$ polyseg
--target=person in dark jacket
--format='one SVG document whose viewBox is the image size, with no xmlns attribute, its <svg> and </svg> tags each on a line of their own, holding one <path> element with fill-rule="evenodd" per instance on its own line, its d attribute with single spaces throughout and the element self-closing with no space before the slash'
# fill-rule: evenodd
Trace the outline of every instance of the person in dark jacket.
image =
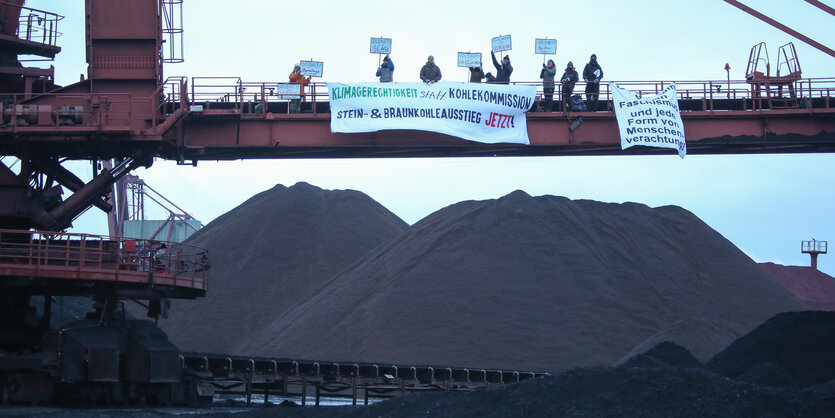
<svg viewBox="0 0 835 418">
<path fill-rule="evenodd" d="M 394 65 L 388 54 L 383 58 L 381 66 L 377 69 L 376 76 L 380 78 L 380 82 L 393 82 L 393 77 Z"/>
<path fill-rule="evenodd" d="M 560 79 L 562 87 L 562 92 L 563 110 L 568 112 L 568 104 L 573 93 L 575 83 L 579 80 L 579 76 L 578 72 L 574 68 L 573 62 L 569 61 L 566 68 L 564 73 Z"/>
<path fill-rule="evenodd" d="M 513 68 L 510 63 L 510 59 L 507 54 L 502 60 L 500 64 L 495 57 L 495 52 L 491 53 L 493 63 L 497 70 L 496 79 L 496 83 L 504 84 L 508 84 L 510 80 L 510 76 L 513 70 Z"/>
<path fill-rule="evenodd" d="M 438 66 L 434 62 L 434 58 L 431 54 L 430 56 L 428 56 L 426 64 L 422 68 L 420 72 L 420 78 L 423 82 L 428 83 L 435 83 L 439 81 L 442 77 L 441 71 Z"/>
<path fill-rule="evenodd" d="M 470 80 L 468 81 L 475 83 L 481 83 L 481 80 L 485 78 L 485 75 L 481 66 L 478 67 L 471 67 L 469 68 L 470 74 Z"/>
<path fill-rule="evenodd" d="M 603 72 L 601 66 L 598 64 L 596 54 L 592 54 L 589 62 L 585 65 L 583 73 L 583 79 L 587 82 L 585 90 L 588 110 L 593 111 L 598 111 L 599 87 L 599 83 L 603 76 Z"/>
</svg>

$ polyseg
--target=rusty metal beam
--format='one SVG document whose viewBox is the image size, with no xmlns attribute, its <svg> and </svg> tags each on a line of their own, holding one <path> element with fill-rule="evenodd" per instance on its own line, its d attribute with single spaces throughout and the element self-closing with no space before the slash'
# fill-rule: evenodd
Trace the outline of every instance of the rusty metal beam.
<svg viewBox="0 0 835 418">
<path fill-rule="evenodd" d="M 736 0 L 724 0 L 724 1 L 757 18 L 767 23 L 776 28 L 781 30 L 794 37 L 835 58 L 835 51 L 792 29 L 744 4 Z M 810 3 L 814 4 L 811 0 Z"/>
</svg>

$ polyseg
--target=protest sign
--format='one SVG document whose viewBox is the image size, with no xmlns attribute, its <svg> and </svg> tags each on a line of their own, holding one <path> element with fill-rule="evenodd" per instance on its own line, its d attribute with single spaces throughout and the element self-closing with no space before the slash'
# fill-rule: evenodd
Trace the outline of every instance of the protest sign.
<svg viewBox="0 0 835 418">
<path fill-rule="evenodd" d="M 280 99 L 294 99 L 300 97 L 301 89 L 301 85 L 296 83 L 277 83 L 276 94 Z"/>
<path fill-rule="evenodd" d="M 677 99 L 675 83 L 670 85 L 655 96 L 647 97 L 639 97 L 633 92 L 622 88 L 613 83 L 609 83 L 613 98 L 613 103 L 620 133 L 622 150 L 637 145 L 677 149 L 680 158 L 684 158 L 686 154 L 686 146 L 684 130 Z"/>
<path fill-rule="evenodd" d="M 370 53 L 383 54 L 390 54 L 391 52 L 392 40 L 389 38 L 371 38 L 370 49 Z"/>
<path fill-rule="evenodd" d="M 512 48 L 511 35 L 503 35 L 505 36 L 500 36 L 492 38 L 491 43 L 492 41 L 492 52 L 499 52 L 513 49 Z"/>
<path fill-rule="evenodd" d="M 319 61 L 300 61 L 300 74 L 304 76 L 322 77 L 323 73 L 323 62 Z"/>
<path fill-rule="evenodd" d="M 499 143 L 503 142 L 529 144 L 525 114 L 533 105 L 536 94 L 536 86 L 528 86 L 466 83 L 460 82 L 441 82 L 433 84 L 415 83 L 396 83 L 392 85 L 382 85 L 378 83 L 328 83 L 331 112 L 331 131 L 337 133 L 373 132 L 383 130 L 420 130 L 437 132 L 469 140 L 487 143 Z"/>
<path fill-rule="evenodd" d="M 557 39 L 535 39 L 535 54 L 556 54 L 557 44 Z"/>
<path fill-rule="evenodd" d="M 482 53 L 472 53 L 458 52 L 458 67 L 480 67 L 482 64 Z"/>
</svg>

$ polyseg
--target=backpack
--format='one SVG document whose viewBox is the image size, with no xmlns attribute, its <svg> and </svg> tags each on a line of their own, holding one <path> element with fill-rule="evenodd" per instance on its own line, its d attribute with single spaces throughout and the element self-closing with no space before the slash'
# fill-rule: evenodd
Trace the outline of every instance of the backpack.
<svg viewBox="0 0 835 418">
<path fill-rule="evenodd" d="M 580 94 L 575 94 L 570 97 L 568 103 L 568 107 L 569 111 L 578 112 L 583 112 L 587 110 L 584 102 Z"/>
</svg>

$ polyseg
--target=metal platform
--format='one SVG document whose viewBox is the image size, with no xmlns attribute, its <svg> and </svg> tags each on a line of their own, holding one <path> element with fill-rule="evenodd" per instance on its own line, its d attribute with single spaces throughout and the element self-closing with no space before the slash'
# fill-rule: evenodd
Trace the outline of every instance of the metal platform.
<svg viewBox="0 0 835 418">
<path fill-rule="evenodd" d="M 98 286 L 114 286 L 117 296 L 143 299 L 174 298 L 190 299 L 204 296 L 208 286 L 208 267 L 207 250 L 198 247 L 173 242 L 151 241 L 59 232 L 0 230 L 0 289 L 24 289 L 45 294 L 60 295 L 93 296 Z M 165 251 L 158 249 L 165 243 Z"/>
</svg>

